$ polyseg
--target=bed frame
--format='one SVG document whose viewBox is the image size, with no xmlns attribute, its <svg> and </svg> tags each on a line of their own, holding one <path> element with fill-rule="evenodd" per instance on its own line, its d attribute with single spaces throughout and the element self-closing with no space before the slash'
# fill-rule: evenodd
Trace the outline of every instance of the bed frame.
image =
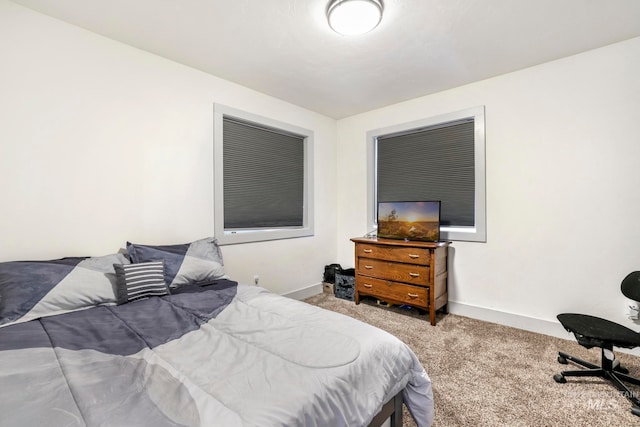
<svg viewBox="0 0 640 427">
<path fill-rule="evenodd" d="M 402 427 L 403 422 L 402 417 L 403 419 L 403 394 L 401 390 L 400 392 L 387 402 L 373 419 L 368 427 L 381 427 L 387 419 L 390 419 L 390 427 Z"/>
</svg>

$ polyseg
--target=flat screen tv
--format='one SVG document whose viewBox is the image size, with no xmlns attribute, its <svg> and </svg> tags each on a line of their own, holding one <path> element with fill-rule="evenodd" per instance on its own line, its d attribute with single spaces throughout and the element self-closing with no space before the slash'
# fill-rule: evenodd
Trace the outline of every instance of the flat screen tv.
<svg viewBox="0 0 640 427">
<path fill-rule="evenodd" d="M 440 201 L 401 201 L 397 202 L 378 202 L 377 211 L 377 236 L 380 238 L 399 239 L 421 241 L 439 241 L 440 217 Z"/>
</svg>

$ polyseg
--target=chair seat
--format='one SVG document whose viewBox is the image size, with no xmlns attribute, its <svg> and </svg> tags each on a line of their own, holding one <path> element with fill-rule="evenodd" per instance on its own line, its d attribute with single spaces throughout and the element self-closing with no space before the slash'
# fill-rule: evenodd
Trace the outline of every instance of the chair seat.
<svg viewBox="0 0 640 427">
<path fill-rule="evenodd" d="M 607 348 L 614 346 L 628 348 L 640 347 L 640 334 L 633 330 L 617 323 L 597 317 L 583 314 L 567 313 L 557 315 L 558 319 L 565 329 L 574 333 L 578 342 L 582 345 L 588 348 L 595 347 L 602 347 Z"/>
</svg>

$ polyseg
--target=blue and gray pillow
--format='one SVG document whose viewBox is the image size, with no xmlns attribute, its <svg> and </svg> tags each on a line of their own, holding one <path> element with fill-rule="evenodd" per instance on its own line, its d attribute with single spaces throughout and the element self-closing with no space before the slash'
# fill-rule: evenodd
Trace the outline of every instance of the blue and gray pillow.
<svg viewBox="0 0 640 427">
<path fill-rule="evenodd" d="M 121 265 L 123 272 L 127 270 L 126 266 L 132 262 L 136 264 L 160 261 L 164 262 L 164 285 L 157 279 L 144 293 L 144 297 L 160 293 L 167 294 L 166 287 L 176 288 L 189 284 L 205 285 L 221 279 L 228 279 L 224 272 L 222 255 L 216 239 L 212 237 L 185 244 L 159 246 L 143 245 L 127 242 L 127 249 L 130 260 L 124 255 L 119 253 L 96 257 L 77 257 L 43 261 L 17 261 L 0 263 L 0 327 L 44 317 L 87 308 L 102 304 L 122 303 L 138 299 L 131 293 L 127 293 L 125 297 L 116 298 L 116 292 L 131 292 L 131 287 L 127 288 L 128 280 L 122 279 L 119 287 L 116 275 L 117 265 Z"/>
<path fill-rule="evenodd" d="M 45 316 L 60 314 L 101 304 L 116 302 L 115 290 L 116 280 L 113 264 L 130 264 L 125 255 L 119 253 L 96 257 L 79 257 L 42 261 L 17 261 L 0 263 L 0 326 L 23 322 Z"/>
<path fill-rule="evenodd" d="M 222 254 L 215 238 L 211 237 L 184 244 L 156 246 L 138 244 L 127 242 L 127 251 L 133 264 L 154 261 L 164 261 L 166 283 L 171 289 L 190 284 L 206 285 L 220 279 L 227 279 L 224 270 Z"/>
</svg>

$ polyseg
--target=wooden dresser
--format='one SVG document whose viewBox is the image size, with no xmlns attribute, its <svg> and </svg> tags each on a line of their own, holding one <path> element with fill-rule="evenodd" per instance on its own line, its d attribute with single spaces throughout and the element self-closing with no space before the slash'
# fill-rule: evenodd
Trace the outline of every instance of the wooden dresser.
<svg viewBox="0 0 640 427">
<path fill-rule="evenodd" d="M 409 305 L 428 311 L 431 324 L 435 325 L 435 312 L 442 308 L 446 313 L 448 300 L 447 279 L 447 252 L 450 242 L 426 242 L 371 238 L 351 238 L 355 245 L 355 268 L 356 272 L 355 289 L 355 303 L 359 304 L 361 296 L 368 295 L 389 303 Z"/>
</svg>

